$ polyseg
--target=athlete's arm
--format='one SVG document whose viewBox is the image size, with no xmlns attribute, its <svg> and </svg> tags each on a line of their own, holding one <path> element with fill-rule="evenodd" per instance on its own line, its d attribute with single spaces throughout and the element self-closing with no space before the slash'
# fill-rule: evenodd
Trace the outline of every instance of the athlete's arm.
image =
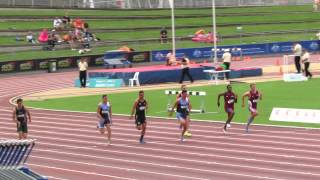
<svg viewBox="0 0 320 180">
<path fill-rule="evenodd" d="M 245 107 L 244 101 L 246 96 L 247 97 L 249 94 L 249 92 L 247 92 L 243 94 L 242 99 L 242 107 Z"/>
<path fill-rule="evenodd" d="M 180 98 L 180 94 L 179 93 L 176 97 L 176 101 L 177 100 Z"/>
<path fill-rule="evenodd" d="M 134 112 L 137 106 L 138 102 L 137 100 L 136 100 L 133 105 L 131 112 L 130 120 L 131 119 L 133 118 Z"/>
<path fill-rule="evenodd" d="M 177 106 L 179 100 L 176 100 L 176 101 L 169 114 L 169 116 L 172 116 L 174 110 Z"/>
<path fill-rule="evenodd" d="M 224 95 L 224 93 L 220 93 L 218 96 L 217 102 L 217 106 L 220 107 L 220 97 Z"/>
<path fill-rule="evenodd" d="M 28 109 L 25 108 L 25 110 L 28 116 L 29 122 L 30 124 L 31 122 L 31 115 Z"/>
<path fill-rule="evenodd" d="M 239 95 L 235 94 L 235 103 L 237 103 L 238 96 Z"/>
<path fill-rule="evenodd" d="M 146 103 L 146 114 L 148 111 L 149 106 L 147 101 L 145 101 Z"/>
<path fill-rule="evenodd" d="M 14 107 L 12 117 L 14 122 L 18 123 L 18 120 L 16 118 L 16 109 Z"/>
<path fill-rule="evenodd" d="M 191 112 L 192 106 L 189 98 L 189 105 L 188 109 L 189 107 L 189 112 Z"/>
<path fill-rule="evenodd" d="M 97 116 L 99 119 L 103 119 L 100 113 L 101 110 L 100 105 L 99 105 L 97 109 Z"/>
<path fill-rule="evenodd" d="M 109 112 L 110 118 L 112 118 L 112 105 L 110 103 L 110 107 Z"/>
</svg>

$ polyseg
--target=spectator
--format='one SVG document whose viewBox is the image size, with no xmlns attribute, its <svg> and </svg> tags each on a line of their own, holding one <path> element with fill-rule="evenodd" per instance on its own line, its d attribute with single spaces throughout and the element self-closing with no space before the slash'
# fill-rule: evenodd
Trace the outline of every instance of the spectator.
<svg viewBox="0 0 320 180">
<path fill-rule="evenodd" d="M 38 39 L 39 42 L 42 43 L 47 43 L 49 37 L 48 30 L 47 29 L 43 29 L 40 33 Z"/>
<path fill-rule="evenodd" d="M 299 43 L 295 43 L 293 48 L 293 52 L 295 56 L 294 61 L 295 59 L 295 64 L 297 72 L 297 73 L 301 73 L 301 61 L 300 63 L 301 59 L 302 51 L 302 47 Z"/>
<path fill-rule="evenodd" d="M 83 29 L 84 27 L 84 21 L 79 18 L 76 18 L 72 23 L 72 24 L 74 28 Z"/>
<path fill-rule="evenodd" d="M 316 35 L 318 39 L 319 41 L 320 39 L 320 30 Z"/>
<path fill-rule="evenodd" d="M 88 65 L 86 61 L 85 62 L 85 58 L 82 58 L 78 64 L 79 72 L 79 76 L 81 87 L 81 88 L 85 88 L 86 86 L 87 73 Z"/>
<path fill-rule="evenodd" d="M 179 82 L 181 85 L 184 80 L 185 75 L 187 75 L 191 82 L 192 84 L 194 81 L 189 71 L 189 66 L 190 60 L 188 58 L 184 57 L 181 62 L 181 66 L 182 70 L 181 78 Z"/>
<path fill-rule="evenodd" d="M 310 54 L 307 50 L 303 50 L 303 54 L 302 59 L 301 57 L 303 64 L 304 62 L 304 66 L 305 76 L 311 78 L 312 78 L 312 75 L 309 70 L 310 64 Z"/>
<path fill-rule="evenodd" d="M 69 31 L 67 35 L 66 33 L 63 38 L 64 41 L 69 43 L 71 50 L 76 50 L 76 47 L 75 42 L 76 38 L 73 32 L 71 31 Z"/>
<path fill-rule="evenodd" d="M 50 33 L 48 37 L 48 41 L 47 42 L 48 46 L 47 46 L 46 50 L 56 50 L 54 49 L 57 41 L 53 33 Z"/>
<path fill-rule="evenodd" d="M 60 30 L 61 29 L 63 24 L 62 25 L 62 20 L 60 18 L 56 17 L 55 18 L 53 22 L 53 26 L 56 30 Z"/>
<path fill-rule="evenodd" d="M 160 32 L 160 38 L 161 44 L 166 43 L 167 43 L 167 35 L 168 33 L 165 27 L 162 27 L 161 31 Z"/>
<path fill-rule="evenodd" d="M 69 26 L 71 22 L 71 18 L 69 17 L 67 12 L 66 12 L 62 19 L 62 22 L 65 28 Z"/>
<path fill-rule="evenodd" d="M 320 0 L 314 0 L 314 5 L 313 3 L 314 11 L 318 11 L 320 8 Z"/>
<path fill-rule="evenodd" d="M 226 49 L 224 52 L 224 53 L 222 57 L 223 60 L 223 64 L 225 68 L 225 70 L 229 70 L 230 69 L 231 61 L 232 56 L 229 49 Z M 225 75 L 228 80 L 229 78 L 229 72 L 226 72 Z"/>
<path fill-rule="evenodd" d="M 34 37 L 32 32 L 30 30 L 26 36 L 26 41 L 30 43 L 35 44 L 36 42 L 35 38 Z"/>
<path fill-rule="evenodd" d="M 176 58 L 172 52 L 173 51 L 169 51 L 169 52 L 166 56 L 166 64 L 167 66 L 176 65 L 177 61 L 176 63 Z"/>
</svg>

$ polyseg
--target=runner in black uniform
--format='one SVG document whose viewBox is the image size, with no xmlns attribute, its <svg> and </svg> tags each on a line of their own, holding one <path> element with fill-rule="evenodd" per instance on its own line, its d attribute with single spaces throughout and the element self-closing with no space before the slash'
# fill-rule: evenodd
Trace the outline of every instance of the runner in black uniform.
<svg viewBox="0 0 320 180">
<path fill-rule="evenodd" d="M 97 110 L 97 116 L 99 119 L 98 125 L 97 127 L 102 135 L 103 134 L 105 133 L 105 126 L 107 129 L 108 135 L 108 139 L 107 141 L 108 145 L 111 145 L 111 126 L 112 122 L 111 118 L 112 114 L 111 105 L 108 99 L 107 95 L 103 95 L 102 98 L 103 99 L 101 103 L 99 103 Z"/>
<path fill-rule="evenodd" d="M 17 125 L 18 138 L 21 139 L 26 139 L 27 137 L 28 131 L 28 127 L 27 124 L 29 119 L 29 123 L 31 123 L 31 117 L 30 113 L 27 108 L 23 105 L 23 101 L 22 99 L 18 99 L 17 101 L 17 105 L 13 110 L 13 120 Z M 28 118 L 27 117 L 28 115 Z"/>
<path fill-rule="evenodd" d="M 146 100 L 144 98 L 144 91 L 139 91 L 139 95 L 138 99 L 134 102 L 134 105 L 133 105 L 130 119 L 132 119 L 134 114 L 135 114 L 135 118 L 136 128 L 139 130 L 141 130 L 140 143 L 143 144 L 145 143 L 144 138 L 147 123 L 146 122 L 146 115 L 145 115 L 148 108 L 148 104 Z"/>
</svg>

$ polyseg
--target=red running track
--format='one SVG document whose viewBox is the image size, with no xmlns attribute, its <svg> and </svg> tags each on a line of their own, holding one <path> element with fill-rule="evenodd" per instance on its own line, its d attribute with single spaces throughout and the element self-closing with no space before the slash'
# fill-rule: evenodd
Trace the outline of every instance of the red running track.
<svg viewBox="0 0 320 180">
<path fill-rule="evenodd" d="M 106 145 L 106 138 L 98 134 L 96 127 L 96 114 L 86 113 L 59 112 L 39 110 L 32 110 L 33 121 L 30 125 L 30 132 L 29 137 L 37 139 L 37 144 L 28 161 L 27 166 L 39 173 L 45 175 L 54 180 L 101 180 L 112 179 L 171 180 L 182 179 L 203 180 L 207 179 L 222 180 L 254 180 L 258 179 L 275 180 L 281 179 L 296 180 L 320 179 L 320 130 L 258 126 L 253 126 L 251 133 L 245 135 L 243 125 L 234 124 L 227 135 L 223 134 L 221 130 L 222 123 L 200 122 L 192 122 L 191 127 L 194 136 L 183 143 L 178 142 L 179 130 L 176 121 L 161 119 L 148 119 L 148 129 L 145 137 L 148 144 L 141 145 L 138 143 L 139 133 L 135 128 L 132 120 L 122 116 L 114 116 L 113 121 L 113 143 L 110 147 Z M 11 120 L 12 107 L 7 103 L 9 99 L 20 94 L 72 86 L 73 80 L 78 74 L 74 72 L 64 73 L 33 75 L 1 78 L 0 85 L 0 132 L 1 138 L 16 138 L 15 125 Z"/>
</svg>

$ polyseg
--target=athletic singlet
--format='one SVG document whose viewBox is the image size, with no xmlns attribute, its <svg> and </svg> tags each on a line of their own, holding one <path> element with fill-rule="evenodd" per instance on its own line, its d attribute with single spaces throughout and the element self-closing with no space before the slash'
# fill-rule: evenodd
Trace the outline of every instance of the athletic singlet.
<svg viewBox="0 0 320 180">
<path fill-rule="evenodd" d="M 236 97 L 234 93 L 232 92 L 225 92 L 224 97 L 225 104 L 225 108 L 232 108 L 233 110 L 234 106 L 234 105 Z"/>
<path fill-rule="evenodd" d="M 188 115 L 189 113 L 189 101 L 187 97 L 184 101 L 182 98 L 179 98 L 177 108 L 177 112 L 179 113 Z"/>
<path fill-rule="evenodd" d="M 110 104 L 108 101 L 106 104 L 102 103 L 99 104 L 100 110 L 100 114 L 103 118 L 104 119 L 109 119 L 110 105 Z"/>
<path fill-rule="evenodd" d="M 24 107 L 23 105 L 21 109 L 18 109 L 18 107 L 16 107 L 16 114 L 17 120 L 21 122 L 26 120 L 27 119 L 26 114 L 26 112 Z"/>
<path fill-rule="evenodd" d="M 257 107 L 257 103 L 259 100 L 259 93 L 258 91 L 254 92 L 250 91 L 249 96 L 248 102 L 250 106 L 251 105 L 252 108 L 256 109 Z"/>
<path fill-rule="evenodd" d="M 139 117 L 145 117 L 145 111 L 147 103 L 146 100 L 143 99 L 143 101 L 138 100 L 138 103 L 136 107 L 136 113 L 135 115 Z"/>
</svg>

